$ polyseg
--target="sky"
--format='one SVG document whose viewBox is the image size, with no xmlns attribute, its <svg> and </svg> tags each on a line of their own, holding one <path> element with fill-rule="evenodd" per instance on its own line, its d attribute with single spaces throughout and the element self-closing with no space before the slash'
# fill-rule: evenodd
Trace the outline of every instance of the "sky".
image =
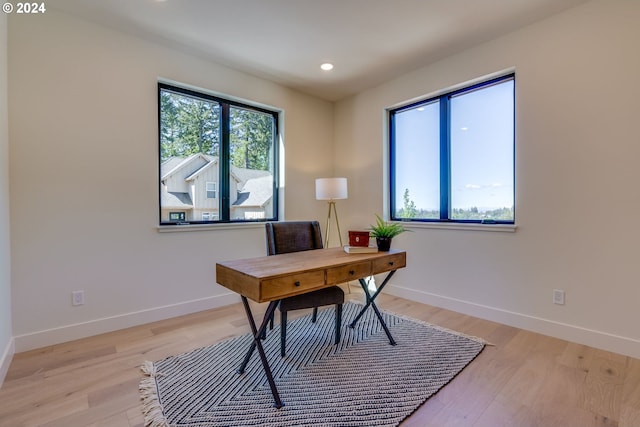
<svg viewBox="0 0 640 427">
<path fill-rule="evenodd" d="M 513 94 L 514 84 L 513 79 L 481 89 L 451 97 L 451 207 L 467 209 L 471 207 L 482 209 L 492 209 L 513 206 L 514 117 Z M 436 101 L 397 113 L 395 117 L 396 131 L 396 162 L 395 166 L 397 194 L 396 207 L 402 208 L 404 189 L 409 188 L 410 197 L 418 209 L 439 209 L 440 202 L 439 187 L 439 103 Z"/>
</svg>

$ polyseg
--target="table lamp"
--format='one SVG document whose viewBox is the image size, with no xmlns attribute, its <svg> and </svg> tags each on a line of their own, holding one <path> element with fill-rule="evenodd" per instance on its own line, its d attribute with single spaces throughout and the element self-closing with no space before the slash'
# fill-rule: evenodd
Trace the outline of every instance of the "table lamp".
<svg viewBox="0 0 640 427">
<path fill-rule="evenodd" d="M 326 228 L 325 247 L 328 247 L 330 232 L 330 225 L 331 213 L 333 209 L 335 216 L 337 228 L 341 247 L 343 245 L 337 212 L 335 204 L 335 200 L 348 199 L 347 178 L 338 177 L 340 178 L 320 178 L 316 179 L 316 200 L 327 200 L 329 205 Z"/>
</svg>

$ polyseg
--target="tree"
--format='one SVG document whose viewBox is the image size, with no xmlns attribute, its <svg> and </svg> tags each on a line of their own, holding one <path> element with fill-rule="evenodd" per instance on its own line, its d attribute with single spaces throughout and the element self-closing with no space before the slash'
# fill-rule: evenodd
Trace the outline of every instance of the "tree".
<svg viewBox="0 0 640 427">
<path fill-rule="evenodd" d="M 161 162 L 173 157 L 185 157 L 199 152 L 219 157 L 221 128 L 221 107 L 217 102 L 161 90 L 161 119 L 160 128 Z M 230 111 L 229 137 L 231 163 L 236 167 L 259 170 L 270 170 L 270 154 L 274 143 L 275 123 L 272 115 L 249 109 L 231 106 Z"/>
<path fill-rule="evenodd" d="M 161 93 L 161 109 L 160 132 L 162 161 L 163 161 L 170 157 L 179 155 L 177 151 L 176 142 L 177 134 L 179 129 L 177 116 L 178 111 L 170 93 L 163 91 Z"/>
<path fill-rule="evenodd" d="M 409 190 L 410 189 L 406 188 L 403 195 L 403 207 L 399 213 L 399 217 L 404 218 L 416 218 L 418 212 L 414 202 L 410 199 L 409 194 Z"/>
<path fill-rule="evenodd" d="M 273 142 L 274 125 L 272 116 L 259 112 L 238 108 L 231 108 L 231 124 L 230 137 L 231 141 L 230 152 L 232 164 L 238 167 L 250 169 L 263 170 L 270 170 L 269 159 L 270 159 L 269 152 L 272 148 Z"/>
<path fill-rule="evenodd" d="M 219 152 L 220 116 L 220 108 L 217 102 L 180 95 L 162 90 L 161 95 L 161 117 L 160 132 L 162 161 L 175 156 L 183 157 L 198 153 L 208 154 L 217 156 Z"/>
</svg>

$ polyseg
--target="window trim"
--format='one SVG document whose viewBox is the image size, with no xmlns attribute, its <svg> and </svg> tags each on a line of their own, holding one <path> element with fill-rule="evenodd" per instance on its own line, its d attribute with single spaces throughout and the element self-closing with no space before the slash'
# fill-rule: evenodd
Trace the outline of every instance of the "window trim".
<svg viewBox="0 0 640 427">
<path fill-rule="evenodd" d="M 387 174 L 389 186 L 385 192 L 386 203 L 385 218 L 392 222 L 401 222 L 407 225 L 415 225 L 422 224 L 421 228 L 440 228 L 485 230 L 489 227 L 499 231 L 515 231 L 516 227 L 516 104 L 515 95 L 516 91 L 515 84 L 516 79 L 515 70 L 509 70 L 502 73 L 498 73 L 460 85 L 448 90 L 443 90 L 421 98 L 415 98 L 407 103 L 400 103 L 386 109 L 386 132 L 387 140 L 385 146 L 387 153 L 387 158 L 385 174 Z M 491 221 L 467 219 L 450 219 L 450 171 L 451 167 L 450 158 L 450 100 L 454 97 L 510 80 L 514 81 L 513 98 L 513 158 L 512 162 L 513 172 L 513 203 L 514 217 L 512 221 L 499 220 Z M 396 113 L 408 110 L 432 102 L 438 102 L 440 109 L 440 138 L 439 142 L 440 156 L 440 218 L 400 218 L 395 216 L 396 206 L 396 187 L 394 166 L 395 162 L 394 135 Z"/>
<path fill-rule="evenodd" d="M 196 229 L 219 229 L 223 225 L 261 223 L 269 221 L 276 221 L 280 218 L 281 204 L 279 188 L 280 184 L 280 171 L 282 160 L 280 143 L 282 139 L 281 122 L 283 118 L 283 110 L 263 104 L 196 87 L 165 79 L 159 79 L 157 83 L 158 169 L 158 229 L 175 229 L 172 231 L 183 230 L 192 226 Z M 162 176 L 160 168 L 161 161 L 161 95 L 163 90 L 216 102 L 221 106 L 221 128 L 219 166 L 220 170 L 216 187 L 219 204 L 218 220 L 203 221 L 199 220 L 191 220 L 175 222 L 162 222 L 162 187 L 161 182 Z M 259 112 L 272 116 L 274 127 L 273 132 L 272 159 L 273 163 L 272 202 L 273 216 L 260 219 L 243 220 L 243 219 L 230 219 L 231 208 L 229 195 L 230 187 L 229 179 L 230 173 L 229 167 L 230 151 L 222 147 L 229 147 L 229 112 L 231 107 L 241 108 Z"/>
</svg>

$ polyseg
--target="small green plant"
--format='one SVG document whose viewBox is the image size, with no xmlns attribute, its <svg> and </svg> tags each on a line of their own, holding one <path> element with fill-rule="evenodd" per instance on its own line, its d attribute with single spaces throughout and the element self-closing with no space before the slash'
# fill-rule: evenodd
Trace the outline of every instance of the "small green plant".
<svg viewBox="0 0 640 427">
<path fill-rule="evenodd" d="M 371 225 L 369 229 L 370 233 L 370 237 L 377 238 L 392 238 L 408 230 L 400 223 L 395 223 L 385 222 L 380 216 L 376 214 L 376 225 Z"/>
</svg>

